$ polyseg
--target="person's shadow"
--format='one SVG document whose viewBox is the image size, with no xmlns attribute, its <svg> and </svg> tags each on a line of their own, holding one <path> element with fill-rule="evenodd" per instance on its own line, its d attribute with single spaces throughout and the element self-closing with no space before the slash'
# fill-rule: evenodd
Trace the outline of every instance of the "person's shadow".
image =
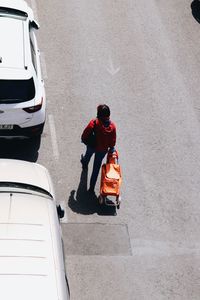
<svg viewBox="0 0 200 300">
<path fill-rule="evenodd" d="M 40 146 L 41 141 L 41 137 L 39 135 L 38 137 L 23 139 L 10 139 L 0 138 L 0 158 L 15 159 L 24 160 L 32 162 L 36 162 L 38 157 L 38 153 Z"/>
<path fill-rule="evenodd" d="M 191 6 L 192 14 L 195 19 L 199 24 L 200 22 L 200 0 L 194 0 L 191 4 Z"/>
<path fill-rule="evenodd" d="M 79 214 L 82 214 L 87 215 L 96 213 L 99 215 L 116 215 L 116 209 L 115 207 L 102 205 L 99 204 L 97 195 L 95 193 L 91 193 L 87 191 L 87 180 L 88 174 L 87 170 L 83 170 L 81 173 L 79 185 L 77 191 L 73 190 L 72 190 L 68 200 L 68 205 L 72 210 L 73 211 Z"/>
</svg>

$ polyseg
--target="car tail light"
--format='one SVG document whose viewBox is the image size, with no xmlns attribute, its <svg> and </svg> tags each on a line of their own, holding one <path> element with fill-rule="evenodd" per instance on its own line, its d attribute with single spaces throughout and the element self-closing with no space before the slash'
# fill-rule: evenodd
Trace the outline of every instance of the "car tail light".
<svg viewBox="0 0 200 300">
<path fill-rule="evenodd" d="M 22 109 L 28 113 L 33 113 L 38 111 L 42 108 L 43 98 L 41 99 L 41 103 L 37 105 L 29 107 L 24 108 Z"/>
</svg>

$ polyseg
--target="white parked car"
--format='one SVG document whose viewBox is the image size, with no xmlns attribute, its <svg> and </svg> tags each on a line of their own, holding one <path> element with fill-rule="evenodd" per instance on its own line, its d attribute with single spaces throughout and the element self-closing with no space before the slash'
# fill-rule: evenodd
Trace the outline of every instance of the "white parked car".
<svg viewBox="0 0 200 300">
<path fill-rule="evenodd" d="M 66 276 L 62 237 L 61 228 L 57 209 L 52 182 L 49 174 L 46 168 L 38 164 L 24 161 L 8 159 L 0 159 L 0 295 L 0 299 L 5 300 L 69 300 L 69 290 Z"/>
<path fill-rule="evenodd" d="M 42 134 L 45 121 L 46 102 L 44 84 L 41 74 L 40 55 L 36 39 L 35 32 L 39 27 L 33 16 L 33 12 L 24 0 L 0 0 L 0 60 L 0 136 L 26 136 L 30 137 Z"/>
</svg>

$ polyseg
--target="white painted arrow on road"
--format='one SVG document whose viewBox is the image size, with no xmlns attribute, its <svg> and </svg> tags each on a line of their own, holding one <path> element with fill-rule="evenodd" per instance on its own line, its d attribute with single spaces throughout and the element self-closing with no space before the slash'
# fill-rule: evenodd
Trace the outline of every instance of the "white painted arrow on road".
<svg viewBox="0 0 200 300">
<path fill-rule="evenodd" d="M 109 61 L 109 66 L 105 69 L 113 76 L 119 72 L 120 68 L 120 67 L 115 68 L 112 60 L 110 56 Z"/>
</svg>

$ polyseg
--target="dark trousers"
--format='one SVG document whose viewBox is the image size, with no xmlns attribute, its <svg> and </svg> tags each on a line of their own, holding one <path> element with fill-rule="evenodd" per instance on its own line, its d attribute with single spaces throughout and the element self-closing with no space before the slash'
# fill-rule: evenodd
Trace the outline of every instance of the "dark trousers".
<svg viewBox="0 0 200 300">
<path fill-rule="evenodd" d="M 101 167 L 102 161 L 105 156 L 107 152 L 108 151 L 100 152 L 96 151 L 92 148 L 88 146 L 87 146 L 85 155 L 84 155 L 83 159 L 83 163 L 86 165 L 88 165 L 93 154 L 95 154 L 93 166 L 93 168 L 90 180 L 90 189 L 94 189 L 95 187 L 99 172 L 99 171 Z"/>
</svg>

